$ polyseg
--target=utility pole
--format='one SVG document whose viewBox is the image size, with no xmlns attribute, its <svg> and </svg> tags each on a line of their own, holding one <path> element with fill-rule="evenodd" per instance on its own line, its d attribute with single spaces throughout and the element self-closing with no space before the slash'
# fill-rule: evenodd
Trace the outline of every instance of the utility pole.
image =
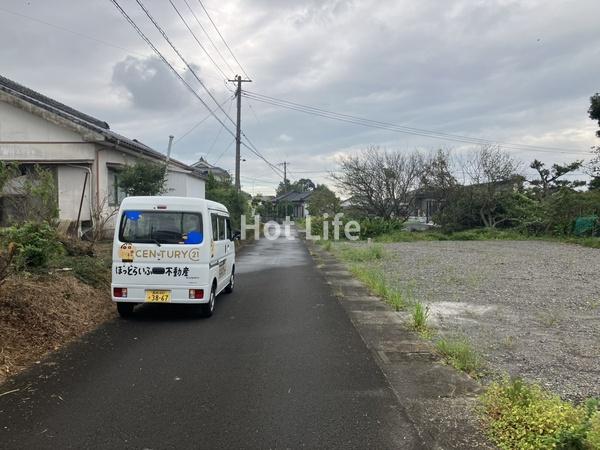
<svg viewBox="0 0 600 450">
<path fill-rule="evenodd" d="M 283 181 L 284 185 L 284 193 L 287 193 L 287 167 L 289 163 L 290 162 L 285 161 L 281 163 L 278 165 L 283 165 L 284 169 L 284 177 Z"/>
<path fill-rule="evenodd" d="M 170 159 L 172 147 L 174 137 L 175 136 L 171 135 L 169 136 L 169 140 L 167 152 L 166 163 L 167 167 L 168 167 Z"/>
<path fill-rule="evenodd" d="M 241 188 L 240 183 L 240 158 L 241 136 L 241 96 L 242 86 L 241 88 L 243 82 L 252 82 L 248 79 L 243 79 L 239 74 L 232 80 L 227 81 L 237 83 L 236 95 L 237 99 L 237 114 L 236 135 L 235 178 L 235 189 L 239 192 Z"/>
</svg>

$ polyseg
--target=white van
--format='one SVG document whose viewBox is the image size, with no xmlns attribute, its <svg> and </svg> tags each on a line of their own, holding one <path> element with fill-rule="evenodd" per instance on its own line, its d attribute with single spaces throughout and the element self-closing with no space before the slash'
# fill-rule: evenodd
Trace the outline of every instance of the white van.
<svg viewBox="0 0 600 450">
<path fill-rule="evenodd" d="M 182 197 L 126 197 L 121 204 L 114 236 L 112 266 L 112 299 L 116 303 L 119 314 L 124 317 L 131 315 L 136 304 L 145 303 L 175 303 L 199 305 L 205 316 L 212 316 L 215 306 L 215 297 L 223 291 L 232 293 L 234 286 L 235 262 L 235 249 L 234 240 L 240 236 L 233 233 L 228 212 L 224 205 L 208 200 Z"/>
</svg>

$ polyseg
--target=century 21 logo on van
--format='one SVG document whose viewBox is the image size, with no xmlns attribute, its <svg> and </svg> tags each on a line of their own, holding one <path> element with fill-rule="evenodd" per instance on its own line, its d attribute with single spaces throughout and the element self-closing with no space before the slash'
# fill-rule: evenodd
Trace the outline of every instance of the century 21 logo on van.
<svg viewBox="0 0 600 450">
<path fill-rule="evenodd" d="M 131 262 L 134 258 L 151 259 L 179 259 L 197 261 L 200 259 L 200 250 L 195 248 L 189 249 L 137 249 L 131 244 L 122 244 L 120 250 L 120 256 L 123 262 Z"/>
</svg>

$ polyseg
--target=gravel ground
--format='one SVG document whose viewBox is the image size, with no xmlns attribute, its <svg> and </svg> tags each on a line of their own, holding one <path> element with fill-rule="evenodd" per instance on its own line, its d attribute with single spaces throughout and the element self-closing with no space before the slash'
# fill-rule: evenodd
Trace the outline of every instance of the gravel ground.
<svg viewBox="0 0 600 450">
<path fill-rule="evenodd" d="M 431 322 L 443 336 L 465 336 L 482 355 L 490 374 L 509 374 L 537 382 L 567 399 L 578 401 L 591 396 L 600 397 L 600 250 L 571 245 L 538 241 L 448 241 L 386 244 L 387 256 L 382 263 L 387 278 L 415 299 L 429 305 Z"/>
</svg>

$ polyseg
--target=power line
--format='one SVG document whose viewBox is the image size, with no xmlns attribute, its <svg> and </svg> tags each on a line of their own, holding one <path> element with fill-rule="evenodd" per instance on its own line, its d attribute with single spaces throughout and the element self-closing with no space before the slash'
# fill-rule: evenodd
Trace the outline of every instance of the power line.
<svg viewBox="0 0 600 450">
<path fill-rule="evenodd" d="M 215 108 L 212 110 L 202 119 L 193 126 L 187 131 L 183 134 L 177 139 L 173 142 L 173 145 L 177 144 L 180 141 L 196 129 L 209 118 L 211 117 L 212 113 L 216 111 L 219 108 Z M 222 106 L 229 101 L 230 101 L 234 98 L 230 97 L 221 104 L 221 106 Z"/>
<path fill-rule="evenodd" d="M 248 149 L 253 153 L 260 158 L 279 176 L 283 175 L 283 172 L 277 166 L 266 159 L 259 151 L 249 138 L 242 132 L 243 137 L 245 138 L 250 146 L 243 142 L 241 144 Z"/>
<path fill-rule="evenodd" d="M 206 158 L 211 153 L 213 148 L 221 134 L 222 130 L 223 132 L 223 127 L 220 127 L 215 137 L 206 154 Z M 228 112 L 228 114 L 230 110 L 233 102 L 229 104 Z"/>
<path fill-rule="evenodd" d="M 247 91 L 243 93 L 247 98 L 268 104 L 312 115 L 373 128 L 383 129 L 389 131 L 426 137 L 472 144 L 500 144 L 508 148 L 536 152 L 571 153 L 583 153 L 583 151 L 574 149 L 564 149 L 523 144 L 518 144 L 471 137 L 430 130 L 416 128 L 397 125 L 391 123 L 373 120 L 330 111 L 315 107 L 301 104 Z"/>
<path fill-rule="evenodd" d="M 162 27 L 157 22 L 143 4 L 142 0 L 136 0 L 136 1 L 154 25 L 159 31 L 163 37 L 180 58 L 215 103 L 224 114 L 226 118 L 233 124 L 237 125 L 233 120 L 218 102 L 216 99 L 204 84 L 191 66 L 171 41 Z M 264 157 L 260 153 L 256 147 L 252 144 L 247 136 L 242 133 L 246 140 L 250 143 L 251 147 L 249 147 L 241 142 L 240 143 L 248 148 L 272 168 L 276 167 Z M 220 121 L 224 128 L 228 130 L 232 135 L 233 133 L 224 124 L 224 123 Z"/>
<path fill-rule="evenodd" d="M 234 140 L 230 142 L 227 146 L 215 161 L 215 162 L 211 164 L 216 165 L 221 158 L 229 149 L 235 141 L 235 138 Z"/>
<path fill-rule="evenodd" d="M 231 55 L 242 71 L 246 77 L 246 78 L 250 79 L 251 78 L 244 69 L 234 54 L 224 38 L 220 32 L 212 18 L 205 7 L 201 0 L 198 0 L 199 3 L 212 24 L 214 28 L 218 34 L 228 50 Z"/>
<path fill-rule="evenodd" d="M 174 68 L 148 38 L 116 0 L 110 0 L 139 35 L 152 49 L 157 55 L 169 68 L 175 75 L 206 108 L 215 119 L 234 137 L 234 133 L 231 130 L 227 128 L 223 121 L 216 115 L 208 105 L 183 77 Z"/>
<path fill-rule="evenodd" d="M 230 129 L 224 123 L 184 78 L 174 68 L 164 56 L 138 26 L 122 7 L 117 0 L 110 0 L 143 40 L 148 44 L 155 53 L 169 68 L 175 75 L 190 91 L 202 104 L 210 113 L 223 127 L 229 134 L 235 138 L 235 133 Z M 178 54 L 208 93 L 221 111 L 222 110 L 226 117 L 230 121 L 235 124 L 231 118 L 199 79 L 193 70 L 172 44 L 160 26 L 156 22 L 145 8 L 141 4 L 140 0 L 136 1 L 159 30 L 165 39 Z M 244 137 L 250 145 L 243 142 L 240 143 L 265 162 L 273 170 L 277 169 L 274 165 L 263 156 L 244 133 L 242 133 Z"/>
<path fill-rule="evenodd" d="M 136 2 L 144 12 L 163 37 L 175 52 L 190 71 L 206 92 L 224 114 L 226 118 L 230 120 L 233 125 L 236 124 L 220 105 L 214 96 L 206 86 L 200 78 L 192 67 L 183 56 L 179 50 L 175 46 L 169 38 L 164 30 L 153 17 L 143 3 L 142 0 L 136 0 Z"/>
<path fill-rule="evenodd" d="M 201 48 L 218 70 L 223 76 L 226 80 L 228 77 L 221 68 L 211 56 L 199 40 L 196 35 L 190 27 L 185 19 L 182 15 L 179 10 L 173 2 L 172 0 L 168 0 L 173 8 L 188 30 L 191 34 L 198 45 Z"/>
<path fill-rule="evenodd" d="M 201 23 L 194 11 L 189 4 L 188 0 L 183 0 L 191 13 L 201 29 L 204 33 L 211 44 L 221 59 L 227 66 L 233 75 L 234 71 L 230 65 L 229 62 L 225 59 L 220 51 L 211 38 L 209 34 Z"/>
</svg>

